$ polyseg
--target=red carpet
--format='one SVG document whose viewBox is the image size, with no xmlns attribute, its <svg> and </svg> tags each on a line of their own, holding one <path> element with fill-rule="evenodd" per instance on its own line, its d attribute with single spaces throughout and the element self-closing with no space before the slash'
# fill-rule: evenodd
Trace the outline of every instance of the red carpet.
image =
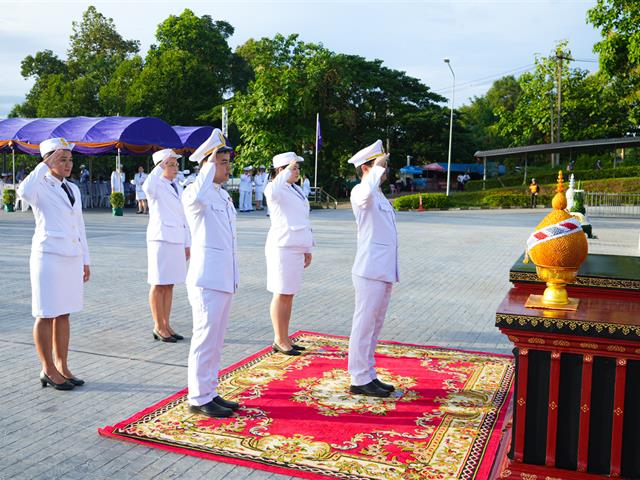
<svg viewBox="0 0 640 480">
<path fill-rule="evenodd" d="M 389 398 L 381 399 L 350 395 L 348 391 L 350 380 L 347 370 L 348 339 L 310 332 L 297 332 L 295 342 L 308 347 L 302 356 L 294 357 L 276 354 L 266 349 L 222 371 L 220 394 L 243 405 L 234 418 L 210 419 L 189 414 L 185 389 L 115 425 L 98 430 L 100 434 L 186 454 L 304 478 L 388 479 L 487 479 L 498 447 L 512 385 L 513 369 L 511 357 L 389 342 L 380 343 L 375 356 L 380 380 L 394 384 L 397 390 Z"/>
</svg>

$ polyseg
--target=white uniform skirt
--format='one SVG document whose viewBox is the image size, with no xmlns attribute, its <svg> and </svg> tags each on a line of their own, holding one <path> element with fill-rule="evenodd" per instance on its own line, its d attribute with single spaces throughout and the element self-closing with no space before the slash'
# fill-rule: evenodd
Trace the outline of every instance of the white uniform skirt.
<svg viewBox="0 0 640 480">
<path fill-rule="evenodd" d="M 62 256 L 56 254 L 36 251 L 31 253 L 30 262 L 30 273 L 32 292 L 32 317 L 53 318 L 62 315 L 78 312 L 83 309 L 83 256 Z"/>
<path fill-rule="evenodd" d="M 258 201 L 263 201 L 265 187 L 263 186 L 259 186 L 261 187 L 256 186 L 255 193 L 255 200 Z"/>
<path fill-rule="evenodd" d="M 146 195 L 142 189 L 138 190 L 137 188 L 136 193 L 136 199 L 137 201 L 146 199 Z"/>
<path fill-rule="evenodd" d="M 301 288 L 304 268 L 304 249 L 281 247 L 266 247 L 265 251 L 267 266 L 267 291 L 279 294 L 297 294 Z"/>
<path fill-rule="evenodd" d="M 181 284 L 185 282 L 187 270 L 185 254 L 185 246 L 182 244 L 175 244 L 162 241 L 147 241 L 148 261 L 148 283 L 151 285 L 164 285 Z"/>
</svg>

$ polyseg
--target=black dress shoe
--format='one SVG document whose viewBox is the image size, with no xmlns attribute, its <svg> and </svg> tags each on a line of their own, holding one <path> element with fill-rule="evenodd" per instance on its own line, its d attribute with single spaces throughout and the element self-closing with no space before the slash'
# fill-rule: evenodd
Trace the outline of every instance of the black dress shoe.
<svg viewBox="0 0 640 480">
<path fill-rule="evenodd" d="M 171 335 L 177 340 L 184 340 L 184 336 L 183 336 L 179 334 L 175 333 Z"/>
<path fill-rule="evenodd" d="M 204 415 L 208 417 L 217 418 L 224 418 L 229 417 L 233 415 L 233 411 L 230 409 L 220 405 L 213 400 L 208 403 L 201 406 L 190 405 L 189 410 L 191 413 Z"/>
<path fill-rule="evenodd" d="M 85 384 L 85 381 L 81 379 L 75 378 L 74 377 L 70 378 L 64 377 L 66 380 L 66 381 L 71 383 L 75 386 L 81 386 Z"/>
<path fill-rule="evenodd" d="M 390 392 L 379 387 L 373 382 L 373 381 L 365 385 L 359 386 L 350 385 L 350 392 L 353 394 L 363 395 L 367 396 L 384 398 L 389 396 Z"/>
<path fill-rule="evenodd" d="M 289 350 L 285 350 L 281 348 L 275 343 L 272 346 L 273 350 L 276 352 L 282 353 L 286 355 L 293 356 L 298 356 L 302 353 L 294 348 L 293 348 Z"/>
<path fill-rule="evenodd" d="M 296 344 L 292 344 L 292 348 L 295 350 L 302 351 L 306 350 L 306 347 L 301 346 Z"/>
<path fill-rule="evenodd" d="M 223 399 L 221 396 L 216 396 L 212 401 L 221 406 L 230 409 L 234 411 L 238 409 L 241 405 L 237 402 L 231 401 Z"/>
<path fill-rule="evenodd" d="M 177 339 L 176 338 L 172 336 L 164 337 L 161 335 L 154 329 L 153 332 L 153 336 L 154 340 L 160 340 L 163 342 L 172 343 L 176 343 Z"/>
<path fill-rule="evenodd" d="M 55 390 L 71 390 L 75 388 L 75 385 L 66 380 L 59 384 L 54 383 L 43 371 L 40 376 L 40 381 L 43 388 L 48 385 L 52 386 Z"/>
<path fill-rule="evenodd" d="M 380 388 L 389 392 L 391 392 L 395 391 L 395 387 L 393 385 L 385 383 L 376 378 L 372 382 Z"/>
</svg>

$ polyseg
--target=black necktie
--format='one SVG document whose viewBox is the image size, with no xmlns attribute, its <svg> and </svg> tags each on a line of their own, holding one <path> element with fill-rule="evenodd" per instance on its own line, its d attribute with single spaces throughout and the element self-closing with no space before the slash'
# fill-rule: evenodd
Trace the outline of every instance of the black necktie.
<svg viewBox="0 0 640 480">
<path fill-rule="evenodd" d="M 64 182 L 60 184 L 67 195 L 72 206 L 73 206 L 75 202 L 75 198 L 70 188 L 64 183 Z"/>
<path fill-rule="evenodd" d="M 178 194 L 178 190 L 176 185 L 172 182 L 170 182 L 170 184 L 173 188 L 176 194 L 176 195 L 180 196 Z"/>
</svg>

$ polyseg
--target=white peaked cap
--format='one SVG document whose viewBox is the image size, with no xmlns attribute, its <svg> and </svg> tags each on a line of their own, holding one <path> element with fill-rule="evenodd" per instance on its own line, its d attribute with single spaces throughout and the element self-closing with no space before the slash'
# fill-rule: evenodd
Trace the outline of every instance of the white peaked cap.
<svg viewBox="0 0 640 480">
<path fill-rule="evenodd" d="M 293 152 L 285 152 L 287 153 L 282 153 L 274 156 L 272 160 L 273 162 L 273 168 L 277 168 L 288 165 L 293 161 L 300 162 L 304 161 L 303 157 L 299 156 Z"/>
<path fill-rule="evenodd" d="M 221 130 L 217 128 L 215 128 L 208 139 L 197 148 L 189 158 L 189 160 L 198 163 L 207 157 L 216 149 L 219 151 L 230 151 L 233 149 L 226 145 L 226 140 Z"/>
<path fill-rule="evenodd" d="M 181 156 L 171 149 L 163 149 L 153 153 L 152 158 L 155 166 L 163 161 L 168 158 L 181 158 Z"/>
<path fill-rule="evenodd" d="M 266 169 L 265 165 L 261 165 L 260 164 L 259 169 Z"/>
<path fill-rule="evenodd" d="M 253 167 L 249 166 L 245 166 L 243 170 L 245 171 L 249 171 L 253 170 Z"/>
<path fill-rule="evenodd" d="M 382 140 L 379 139 L 371 145 L 364 148 L 358 152 L 348 160 L 348 163 L 352 164 L 356 167 L 375 159 L 385 154 L 383 146 Z"/>
<path fill-rule="evenodd" d="M 59 137 L 61 138 L 54 138 L 48 139 L 40 143 L 39 147 L 42 158 L 48 153 L 58 150 L 64 149 L 65 150 L 72 150 L 76 144 L 68 143 L 66 139 Z"/>
</svg>

